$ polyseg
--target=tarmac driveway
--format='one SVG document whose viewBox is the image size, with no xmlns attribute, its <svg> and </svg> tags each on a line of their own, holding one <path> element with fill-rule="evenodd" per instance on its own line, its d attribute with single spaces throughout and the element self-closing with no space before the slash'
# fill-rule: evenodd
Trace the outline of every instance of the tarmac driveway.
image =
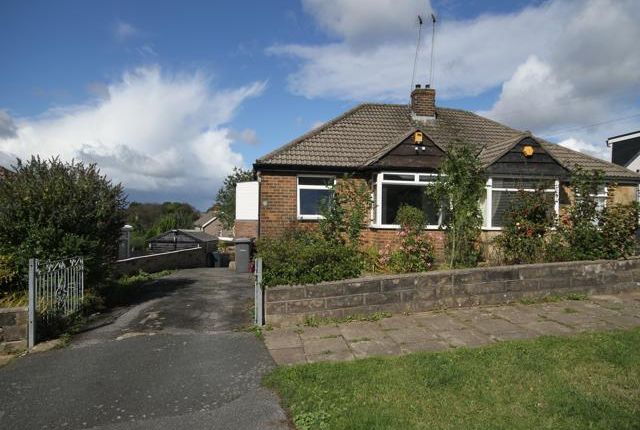
<svg viewBox="0 0 640 430">
<path fill-rule="evenodd" d="M 106 429 L 288 429 L 286 417 L 273 393 L 260 386 L 260 378 L 275 366 L 263 343 L 253 335 L 238 330 L 250 323 L 248 310 L 253 296 L 253 287 L 248 276 L 236 274 L 225 269 L 200 268 L 178 271 L 156 282 L 158 293 L 137 305 L 117 313 L 109 324 L 77 336 L 67 348 L 20 358 L 0 369 L 0 429 L 19 429 L 97 428 Z"/>
</svg>

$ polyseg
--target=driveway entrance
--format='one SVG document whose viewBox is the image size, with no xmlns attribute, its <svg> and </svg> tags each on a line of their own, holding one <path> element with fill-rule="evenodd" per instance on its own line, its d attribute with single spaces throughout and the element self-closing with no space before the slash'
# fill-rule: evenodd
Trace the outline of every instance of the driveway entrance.
<svg viewBox="0 0 640 430">
<path fill-rule="evenodd" d="M 288 429 L 285 415 L 274 394 L 260 386 L 261 377 L 275 366 L 264 345 L 252 334 L 238 330 L 250 323 L 249 308 L 252 304 L 253 288 L 250 278 L 224 269 L 201 268 L 178 271 L 157 281 L 154 295 L 135 306 L 120 312 L 111 324 L 77 336 L 67 348 L 20 358 L 0 369 L 0 428 L 23 429 L 93 428 L 106 429 L 234 429 L 246 428 Z"/>
</svg>

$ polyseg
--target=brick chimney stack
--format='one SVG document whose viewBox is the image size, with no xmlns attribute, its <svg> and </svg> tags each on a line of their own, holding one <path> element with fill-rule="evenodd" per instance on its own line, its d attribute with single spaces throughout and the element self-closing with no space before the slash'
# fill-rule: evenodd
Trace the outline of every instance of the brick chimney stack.
<svg viewBox="0 0 640 430">
<path fill-rule="evenodd" d="M 435 90 L 426 85 L 425 88 L 421 88 L 421 84 L 417 84 L 411 94 L 411 105 L 412 117 L 416 120 L 434 120 L 436 115 L 435 100 Z"/>
</svg>

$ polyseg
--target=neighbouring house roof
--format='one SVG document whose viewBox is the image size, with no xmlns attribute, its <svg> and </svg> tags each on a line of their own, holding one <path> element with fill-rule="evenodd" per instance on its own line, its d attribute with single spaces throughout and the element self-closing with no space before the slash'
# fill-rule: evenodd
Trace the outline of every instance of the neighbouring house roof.
<svg viewBox="0 0 640 430">
<path fill-rule="evenodd" d="M 193 223 L 194 227 L 198 227 L 202 228 L 209 224 L 218 218 L 216 216 L 214 212 L 215 211 L 208 211 L 204 213 Z"/>
<path fill-rule="evenodd" d="M 491 164 L 522 139 L 528 136 L 533 138 L 562 166 L 571 171 L 578 167 L 588 170 L 602 170 L 609 179 L 640 182 L 640 175 L 625 168 L 552 143 L 465 110 L 436 107 L 436 120 L 423 123 L 412 120 L 409 105 L 365 103 L 356 107 L 257 160 L 255 166 L 259 169 L 286 167 L 353 169 L 365 168 L 387 152 L 413 131 L 420 130 L 437 146 L 446 151 L 448 147 L 458 141 L 465 142 L 478 148 L 478 155 L 485 166 Z"/>
<path fill-rule="evenodd" d="M 202 231 L 197 230 L 177 229 L 175 230 L 171 230 L 151 238 L 146 241 L 151 242 L 156 241 L 165 237 L 166 235 L 174 233 L 187 236 L 191 238 L 200 243 L 214 241 L 218 239 L 216 237 Z"/>
</svg>

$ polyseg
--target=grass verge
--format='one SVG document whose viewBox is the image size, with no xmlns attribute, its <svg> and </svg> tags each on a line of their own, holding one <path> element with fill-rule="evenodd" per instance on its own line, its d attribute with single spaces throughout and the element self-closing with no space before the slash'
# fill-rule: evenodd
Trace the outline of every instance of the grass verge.
<svg viewBox="0 0 640 430">
<path fill-rule="evenodd" d="M 633 429 L 640 429 L 640 327 L 634 330 L 583 334 L 572 337 L 542 337 L 534 340 L 507 342 L 474 349 L 463 348 L 441 353 L 418 353 L 398 358 L 376 358 L 344 363 L 321 363 L 278 368 L 264 379 L 264 383 L 277 391 L 290 411 L 298 429 L 456 429 L 465 428 L 488 429 Z"/>
</svg>

